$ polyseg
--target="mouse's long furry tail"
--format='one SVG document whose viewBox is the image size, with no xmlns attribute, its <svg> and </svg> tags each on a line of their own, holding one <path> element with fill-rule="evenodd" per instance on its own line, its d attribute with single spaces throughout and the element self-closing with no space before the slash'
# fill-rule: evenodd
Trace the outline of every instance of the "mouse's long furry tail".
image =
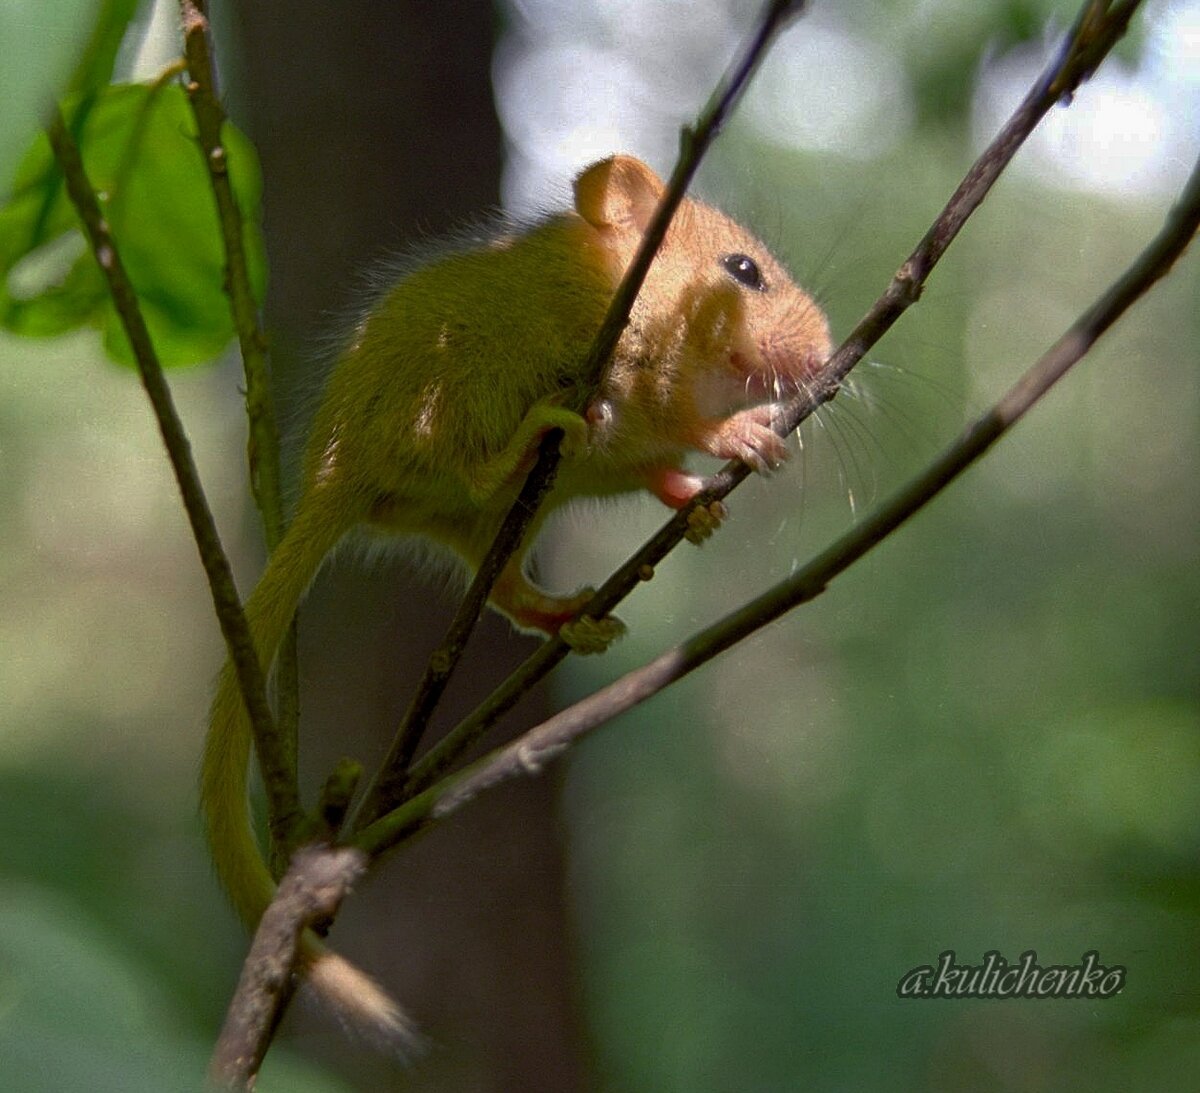
<svg viewBox="0 0 1200 1093">
<path fill-rule="evenodd" d="M 233 665 L 227 662 L 220 675 L 205 746 L 201 779 L 201 799 L 212 857 L 217 874 L 240 918 L 253 929 L 274 897 L 276 885 L 264 859 L 252 825 L 247 789 L 252 733 Z M 324 559 L 346 532 L 345 504 L 324 507 L 317 496 L 308 497 L 274 553 L 264 575 L 246 605 L 248 623 L 264 673 L 268 670 L 298 605 Z M 302 939 L 300 957 L 309 986 L 330 1005 L 344 1022 L 406 1054 L 415 1042 L 414 1032 L 401 1010 L 371 978 L 323 946 L 314 934 L 306 932 Z"/>
<path fill-rule="evenodd" d="M 307 932 L 302 940 L 301 954 L 305 969 L 305 982 L 320 1002 L 329 1007 L 335 1016 L 352 1032 L 363 1036 L 377 1047 L 406 1059 L 420 1052 L 423 1046 L 422 1038 L 416 1027 L 389 994 L 361 970 L 334 952 L 326 948 L 311 933 Z"/>
</svg>

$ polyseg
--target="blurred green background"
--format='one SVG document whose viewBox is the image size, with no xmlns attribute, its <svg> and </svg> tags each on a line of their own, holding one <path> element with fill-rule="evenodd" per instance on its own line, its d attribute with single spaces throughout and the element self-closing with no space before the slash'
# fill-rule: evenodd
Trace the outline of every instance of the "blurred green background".
<svg viewBox="0 0 1200 1093">
<path fill-rule="evenodd" d="M 436 1042 L 428 1057 L 406 1071 L 332 1035 L 286 1033 L 261 1089 L 946 1090 L 1192 1090 L 1200 1057 L 1200 704 L 1197 642 L 1200 613 L 1200 265 L 1193 253 L 986 460 L 819 599 L 591 739 L 548 784 L 557 921 L 531 930 L 509 923 L 526 890 L 457 887 L 453 898 L 563 958 L 520 1013 L 479 998 L 474 1016 L 513 1035 L 485 1045 L 454 1018 L 488 963 L 464 956 L 452 982 L 429 970 L 401 994 Z M 244 944 L 208 874 L 193 800 L 198 747 L 221 646 L 172 479 L 135 376 L 103 359 L 95 333 L 41 341 L 3 337 L 0 354 L 0 1087 L 25 1090 L 194 1088 Z M 738 490 L 727 526 L 703 550 L 681 549 L 621 611 L 631 635 L 604 658 L 569 665 L 551 689 L 560 704 L 643 660 L 792 571 L 913 473 L 1029 366 L 1149 239 L 1198 149 L 1200 4 L 1147 3 L 1133 35 L 1004 180 L 935 272 L 925 295 L 815 422 L 785 473 Z M 840 336 L 879 294 L 1045 54 L 1043 27 L 1071 21 L 1071 3 L 820 3 L 790 31 L 702 171 L 700 191 L 755 228 L 821 298 Z M 756 10 L 750 3 L 512 3 L 464 8 L 492 69 L 506 152 L 500 194 L 517 211 L 553 202 L 582 163 L 621 148 L 669 169 L 678 125 L 696 111 Z M 245 499 L 239 365 L 230 359 L 171 376 L 204 478 L 245 589 L 261 565 L 255 518 Z M 898 978 L 950 948 L 967 964 L 994 948 L 1012 962 L 1032 947 L 1043 965 L 1077 962 L 1087 949 L 1128 970 L 1126 990 L 1110 1000 L 898 1000 Z M 377 637 L 353 684 L 331 666 L 350 655 L 345 596 L 387 614 L 391 571 L 344 565 L 313 594 L 325 628 L 304 647 L 311 707 L 340 706 L 346 691 L 410 684 Z M 600 579 L 664 516 L 650 500 L 560 518 L 541 561 L 555 588 Z M 271 275 L 283 382 L 303 387 L 309 340 L 354 290 L 295 274 L 300 258 L 276 241 Z M 237 12 L 223 29 L 231 89 L 263 147 L 268 240 L 284 238 L 295 209 L 272 197 L 272 147 L 315 142 L 302 124 L 276 132 L 258 122 L 253 15 Z M 16 57 L 55 42 L 62 85 L 90 5 L 0 22 Z M 371 88 L 377 68 L 455 58 L 467 32 L 450 18 L 443 38 L 362 58 L 361 85 Z M 385 117 L 455 116 L 461 87 L 434 81 L 375 104 Z M 410 186 L 498 183 L 467 151 L 435 170 L 404 144 Z M 171 52 L 169 4 L 146 36 L 123 51 L 128 72 L 154 71 Z M 381 945 L 418 954 L 438 942 L 384 906 Z M 298 169 L 296 186 L 350 204 L 331 178 Z M 316 2 L 294 11 L 294 32 L 322 43 Z M 373 6 L 350 4 L 340 16 L 378 39 Z M 336 221 L 321 213 L 329 253 L 353 252 Z M 438 582 L 416 582 L 426 613 L 449 602 Z M 529 648 L 492 623 L 486 636 L 514 655 Z M 501 844 L 523 819 L 512 807 L 493 821 Z M 403 245 L 386 213 L 373 246 Z M 288 328 L 286 309 L 308 291 L 312 307 Z M 467 875 L 496 850 L 462 851 Z M 437 632 L 407 635 L 418 660 Z M 530 859 L 515 852 L 502 868 L 518 875 Z M 18 130 L 44 103 L 36 86 Z M 404 855 L 385 866 L 406 885 Z M 380 699 L 380 735 L 395 709 Z M 560 1070 L 541 1059 L 554 1039 Z"/>
</svg>

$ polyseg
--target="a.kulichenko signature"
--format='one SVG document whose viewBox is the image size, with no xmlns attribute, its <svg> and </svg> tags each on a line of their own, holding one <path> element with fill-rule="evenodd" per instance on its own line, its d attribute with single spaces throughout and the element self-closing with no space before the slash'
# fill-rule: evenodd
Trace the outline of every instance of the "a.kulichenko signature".
<svg viewBox="0 0 1200 1093">
<path fill-rule="evenodd" d="M 955 950 L 941 952 L 936 966 L 920 966 L 903 973 L 897 984 L 897 996 L 904 999 L 951 998 L 1095 999 L 1113 997 L 1125 987 L 1126 969 L 1123 965 L 1102 965 L 1097 950 L 1086 951 L 1078 964 L 1040 966 L 1034 949 L 1025 951 L 1016 963 L 1010 963 L 996 950 L 986 952 L 981 964 L 957 964 Z"/>
</svg>

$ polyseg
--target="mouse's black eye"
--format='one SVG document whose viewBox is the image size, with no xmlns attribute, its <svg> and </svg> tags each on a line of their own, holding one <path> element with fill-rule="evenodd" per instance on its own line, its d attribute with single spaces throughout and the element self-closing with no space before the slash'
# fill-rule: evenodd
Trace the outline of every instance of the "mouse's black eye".
<svg viewBox="0 0 1200 1093">
<path fill-rule="evenodd" d="M 745 287 L 758 291 L 764 291 L 767 287 L 757 264 L 754 260 L 745 254 L 736 253 L 728 255 L 721 259 L 721 264 L 733 279 Z"/>
</svg>

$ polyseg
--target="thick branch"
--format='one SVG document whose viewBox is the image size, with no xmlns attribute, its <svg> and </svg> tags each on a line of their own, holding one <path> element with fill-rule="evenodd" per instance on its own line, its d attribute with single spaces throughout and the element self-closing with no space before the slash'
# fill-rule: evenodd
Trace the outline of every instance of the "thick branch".
<svg viewBox="0 0 1200 1093">
<path fill-rule="evenodd" d="M 1057 57 L 964 178 L 919 244 L 900 268 L 890 285 L 835 353 L 808 390 L 792 400 L 782 416 L 780 430 L 785 436 L 833 396 L 847 374 L 919 297 L 929 275 L 971 214 L 978 208 L 1005 167 L 1048 110 L 1075 89 L 1091 73 L 1124 32 L 1139 0 L 1127 0 L 1112 7 L 1102 0 L 1089 0 Z M 560 636 L 544 644 L 412 769 L 406 795 L 420 790 L 440 776 L 531 688 L 569 654 L 570 648 Z M 743 463 L 734 460 L 710 479 L 705 490 L 677 513 L 606 581 L 582 613 L 599 618 L 611 612 L 642 581 L 651 579 L 656 566 L 684 539 L 693 510 L 726 498 L 752 471 Z"/>
<path fill-rule="evenodd" d="M 366 867 L 366 857 L 356 849 L 310 846 L 297 850 L 272 902 L 260 922 L 210 1063 L 209 1079 L 218 1089 L 250 1090 L 294 986 L 300 936 L 307 927 L 328 920 Z"/>
<path fill-rule="evenodd" d="M 61 114 L 57 114 L 47 132 L 53 151 L 64 175 L 68 193 L 80 217 L 126 333 L 170 459 L 208 581 L 214 607 L 250 718 L 266 786 L 280 815 L 295 817 L 300 810 L 294 780 L 289 777 L 287 766 L 280 762 L 275 744 L 278 738 L 266 697 L 263 674 L 240 603 L 228 560 L 224 551 L 191 452 L 190 445 L 175 406 L 132 285 L 111 232 Z"/>
<path fill-rule="evenodd" d="M 1200 161 L 1158 235 L 1136 261 L 1014 386 L 918 477 L 789 579 L 659 657 L 559 713 L 513 742 L 424 792 L 361 833 L 356 844 L 374 856 L 452 812 L 489 787 L 519 775 L 538 773 L 544 765 L 593 729 L 648 698 L 795 607 L 820 595 L 831 581 L 933 499 L 1006 433 L 1095 343 L 1143 293 L 1170 271 L 1200 227 Z"/>
</svg>

